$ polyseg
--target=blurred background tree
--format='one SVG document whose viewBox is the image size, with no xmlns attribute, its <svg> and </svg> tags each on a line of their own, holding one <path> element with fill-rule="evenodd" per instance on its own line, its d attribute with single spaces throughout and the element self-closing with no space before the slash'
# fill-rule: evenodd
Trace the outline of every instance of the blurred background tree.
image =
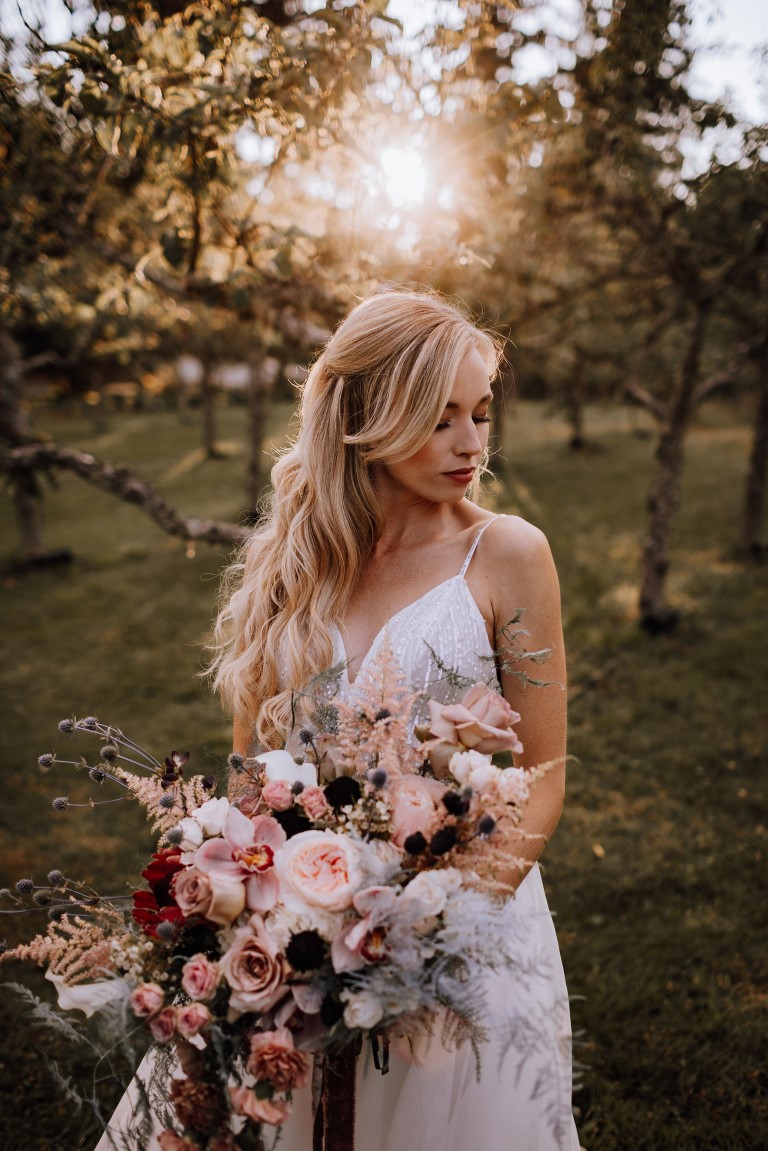
<svg viewBox="0 0 768 1151">
<path fill-rule="evenodd" d="M 219 454 L 215 417 L 228 361 L 242 364 L 235 392 L 248 403 L 248 471 L 242 511 L 253 519 L 267 482 L 262 437 L 271 394 L 286 395 L 315 348 L 360 295 L 390 283 L 428 284 L 457 296 L 511 335 L 525 394 L 547 399 L 567 415 L 572 448 L 589 444 L 584 405 L 593 400 L 640 404 L 657 422 L 656 466 L 640 572 L 639 618 L 651 631 L 673 625 L 678 615 L 664 595 L 688 427 L 703 396 L 759 388 L 765 355 L 766 125 L 743 124 L 725 103 L 692 97 L 688 82 L 695 50 L 685 0 L 650 0 L 621 4 L 579 0 L 566 18 L 543 3 L 458 2 L 438 6 L 273 0 L 263 3 L 76 3 L 71 6 L 72 38 L 54 45 L 46 35 L 46 5 L 26 6 L 21 32 L 3 38 L 1 133 L 4 274 L 0 315 L 4 355 L 0 433 L 13 452 L 12 475 L 26 559 L 42 555 L 38 484 L 21 397 L 24 377 L 44 361 L 54 365 L 69 395 L 85 397 L 97 413 L 127 376 L 199 406 L 204 459 Z M 768 436 L 765 398 L 759 401 L 741 537 L 750 554 L 760 556 Z M 512 383 L 508 372 L 499 380 L 495 431 L 500 479 L 509 456 L 504 417 Z M 550 56 L 547 74 L 527 81 L 519 63 L 538 48 Z M 172 366 L 182 354 L 200 364 L 186 385 Z"/>
</svg>

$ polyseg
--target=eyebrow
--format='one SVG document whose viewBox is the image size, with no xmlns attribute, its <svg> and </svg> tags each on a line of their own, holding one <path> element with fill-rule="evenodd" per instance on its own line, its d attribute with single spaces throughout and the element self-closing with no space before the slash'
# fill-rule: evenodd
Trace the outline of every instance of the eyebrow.
<svg viewBox="0 0 768 1151">
<path fill-rule="evenodd" d="M 492 393 L 488 393 L 479 399 L 475 407 L 479 406 L 484 403 L 492 401 Z M 445 410 L 455 410 L 461 406 L 455 402 L 448 401 L 445 406 Z"/>
</svg>

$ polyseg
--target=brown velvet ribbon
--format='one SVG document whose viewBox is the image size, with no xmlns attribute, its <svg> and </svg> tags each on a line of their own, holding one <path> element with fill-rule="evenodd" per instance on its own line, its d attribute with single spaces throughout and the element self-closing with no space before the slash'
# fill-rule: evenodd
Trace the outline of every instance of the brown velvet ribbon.
<svg viewBox="0 0 768 1151">
<path fill-rule="evenodd" d="M 360 1044 L 356 1042 L 340 1047 L 329 1048 L 320 1056 L 315 1058 L 321 1062 L 317 1070 L 321 1076 L 320 1096 L 315 1114 L 312 1151 L 355 1151 L 355 1087 L 357 1058 L 360 1050 Z"/>
</svg>

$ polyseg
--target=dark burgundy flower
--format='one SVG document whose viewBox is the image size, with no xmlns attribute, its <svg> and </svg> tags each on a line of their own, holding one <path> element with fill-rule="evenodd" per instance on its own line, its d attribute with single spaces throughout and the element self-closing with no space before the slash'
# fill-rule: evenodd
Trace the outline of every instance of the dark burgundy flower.
<svg viewBox="0 0 768 1151">
<path fill-rule="evenodd" d="M 408 854 L 415 855 L 421 854 L 427 848 L 427 841 L 422 832 L 418 831 L 405 838 L 403 846 L 405 850 Z"/>
<path fill-rule="evenodd" d="M 279 811 L 273 810 L 271 814 L 284 830 L 288 838 L 305 831 L 312 830 L 312 823 L 300 807 L 294 806 L 284 811 Z"/>
<path fill-rule="evenodd" d="M 359 781 L 351 777 L 345 776 L 340 776 L 325 786 L 325 796 L 328 803 L 336 810 L 355 803 L 361 796 L 361 787 Z"/>
<path fill-rule="evenodd" d="M 430 849 L 434 855 L 438 856 L 446 853 L 452 849 L 455 845 L 457 840 L 457 836 L 455 827 L 449 825 L 439 829 L 432 837 L 430 841 Z"/>
<path fill-rule="evenodd" d="M 327 945 L 316 930 L 306 930 L 295 933 L 291 936 L 285 951 L 286 958 L 293 969 L 299 972 L 315 970 L 322 966 L 327 956 Z"/>
<path fill-rule="evenodd" d="M 442 802 L 449 813 L 456 816 L 460 816 L 465 814 L 469 811 L 470 802 L 467 798 L 456 791 L 448 788 L 442 798 Z"/>
<path fill-rule="evenodd" d="M 184 768 L 190 757 L 189 752 L 181 753 L 174 751 L 164 760 L 164 770 L 161 780 L 161 784 L 164 788 L 172 786 L 182 778 L 184 773 Z"/>
</svg>

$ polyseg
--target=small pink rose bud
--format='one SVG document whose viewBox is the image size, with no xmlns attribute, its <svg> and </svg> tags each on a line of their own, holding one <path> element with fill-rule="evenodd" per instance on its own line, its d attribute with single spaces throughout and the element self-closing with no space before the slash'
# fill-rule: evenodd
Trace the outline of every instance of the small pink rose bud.
<svg viewBox="0 0 768 1151">
<path fill-rule="evenodd" d="M 130 996 L 130 1006 L 135 1015 L 141 1018 L 148 1018 L 156 1014 L 163 1006 L 165 999 L 165 994 L 161 987 L 153 983 L 139 985 Z"/>
<path fill-rule="evenodd" d="M 183 967 L 181 983 L 183 991 L 193 1000 L 209 1000 L 214 996 L 220 980 L 220 974 L 218 966 L 201 953 L 192 957 Z"/>
<path fill-rule="evenodd" d="M 189 1039 L 196 1035 L 205 1027 L 212 1017 L 208 1009 L 202 1003 L 192 1003 L 179 1008 L 176 1014 L 176 1026 L 179 1033 L 184 1039 Z"/>
<path fill-rule="evenodd" d="M 274 780 L 266 783 L 262 790 L 261 795 L 263 801 L 274 811 L 284 811 L 289 809 L 293 804 L 293 795 L 289 783 L 284 780 Z"/>
<path fill-rule="evenodd" d="M 176 1029 L 176 1009 L 173 1007 L 166 1007 L 149 1019 L 148 1028 L 155 1041 L 160 1044 L 167 1044 L 174 1036 Z"/>
<path fill-rule="evenodd" d="M 329 807 L 323 791 L 320 787 L 305 787 L 298 797 L 298 802 L 304 809 L 307 815 L 313 820 L 320 820 L 327 814 Z"/>
</svg>

